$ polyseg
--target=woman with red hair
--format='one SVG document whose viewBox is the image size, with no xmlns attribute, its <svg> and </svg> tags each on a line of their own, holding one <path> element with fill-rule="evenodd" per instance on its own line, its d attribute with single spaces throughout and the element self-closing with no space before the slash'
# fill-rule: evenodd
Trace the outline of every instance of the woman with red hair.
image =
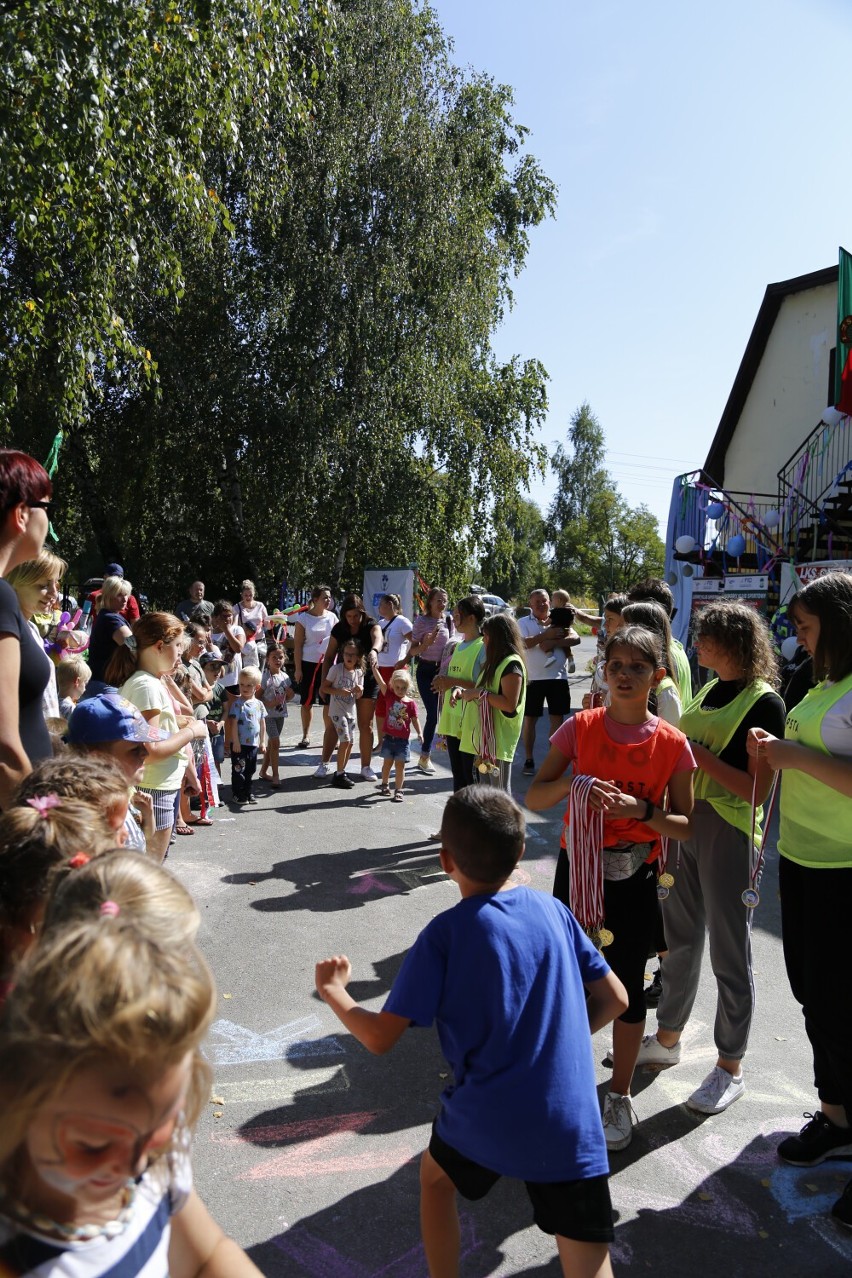
<svg viewBox="0 0 852 1278">
<path fill-rule="evenodd" d="M 52 753 L 50 737 L 42 712 L 42 697 L 52 671 L 51 663 L 23 617 L 14 589 L 4 579 L 0 584 L 0 809 L 8 809 L 14 791 L 33 764 Z M 52 488 L 47 472 L 35 459 L 20 451 L 1 449 L 0 454 L 0 576 L 4 577 L 14 566 L 39 557 L 49 528 Z"/>
</svg>

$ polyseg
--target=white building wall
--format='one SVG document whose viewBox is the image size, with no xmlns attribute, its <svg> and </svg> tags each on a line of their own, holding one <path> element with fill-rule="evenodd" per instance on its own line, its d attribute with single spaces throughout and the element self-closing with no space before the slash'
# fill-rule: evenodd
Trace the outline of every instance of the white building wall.
<svg viewBox="0 0 852 1278">
<path fill-rule="evenodd" d="M 728 492 L 775 492 L 777 473 L 815 426 L 827 404 L 829 355 L 836 342 L 837 288 L 833 283 L 785 297 L 781 306 L 752 386 L 725 456 L 724 483 Z"/>
</svg>

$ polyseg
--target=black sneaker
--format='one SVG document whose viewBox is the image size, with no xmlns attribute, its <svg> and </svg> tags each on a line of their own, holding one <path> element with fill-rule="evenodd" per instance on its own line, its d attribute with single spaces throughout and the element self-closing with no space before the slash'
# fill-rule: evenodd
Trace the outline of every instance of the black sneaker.
<svg viewBox="0 0 852 1278">
<path fill-rule="evenodd" d="M 832 1217 L 841 1225 L 848 1229 L 852 1229 L 852 1179 L 847 1184 L 840 1199 L 835 1202 L 831 1210 Z"/>
<path fill-rule="evenodd" d="M 808 1121 L 797 1136 L 788 1137 L 779 1144 L 777 1152 L 780 1158 L 792 1166 L 813 1166 L 832 1156 L 843 1156 L 852 1154 L 852 1129 L 838 1127 L 820 1111 L 815 1114 L 804 1113 Z M 852 1194 L 847 1208 L 852 1212 Z"/>
<path fill-rule="evenodd" d="M 523 775 L 534 775 L 535 771 L 535 766 L 533 758 L 527 758 L 524 763 L 522 771 Z"/>
<path fill-rule="evenodd" d="M 331 785 L 336 788 L 349 789 L 354 787 L 354 781 L 344 773 L 335 772 L 331 781 Z"/>
<path fill-rule="evenodd" d="M 658 968 L 653 977 L 651 982 L 644 992 L 645 1001 L 646 1007 L 653 1008 L 657 1007 L 661 997 L 662 991 L 661 968 Z"/>
</svg>

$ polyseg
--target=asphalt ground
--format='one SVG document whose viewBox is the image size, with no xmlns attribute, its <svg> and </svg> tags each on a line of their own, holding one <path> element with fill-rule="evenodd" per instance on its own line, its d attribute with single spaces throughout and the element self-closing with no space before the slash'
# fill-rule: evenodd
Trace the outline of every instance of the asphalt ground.
<svg viewBox="0 0 852 1278">
<path fill-rule="evenodd" d="M 448 1075 L 434 1031 L 409 1030 L 389 1056 L 373 1058 L 313 994 L 314 962 L 341 951 L 354 963 L 352 994 L 367 1006 L 379 1010 L 409 944 L 429 919 L 458 900 L 457 889 L 441 872 L 433 840 L 450 787 L 447 764 L 439 754 L 434 778 L 409 769 L 406 802 L 394 805 L 365 781 L 343 792 L 311 777 L 319 757 L 321 722 L 316 710 L 312 749 L 298 752 L 299 719 L 291 710 L 283 741 L 280 791 L 259 785 L 257 807 L 216 810 L 213 827 L 177 840 L 167 864 L 191 890 L 203 914 L 200 941 L 217 977 L 220 1005 L 206 1048 L 215 1072 L 212 1100 L 199 1125 L 194 1160 L 198 1188 L 214 1215 L 271 1278 L 427 1278 L 418 1227 L 418 1163 Z M 716 991 L 707 959 L 680 1066 L 658 1074 L 637 1071 L 634 1090 L 639 1123 L 630 1148 L 611 1157 L 611 1189 L 617 1220 L 613 1262 L 618 1275 L 848 1275 L 852 1269 L 852 1239 L 827 1214 L 852 1172 L 852 1160 L 834 1160 L 806 1170 L 785 1167 L 774 1154 L 781 1135 L 798 1130 L 815 1104 L 809 1046 L 784 973 L 777 894 L 777 855 L 771 845 L 753 928 L 757 1009 L 745 1068 L 746 1094 L 723 1115 L 703 1119 L 683 1103 L 716 1061 L 712 1035 Z M 553 1241 L 535 1229 L 522 1185 L 503 1181 L 481 1203 L 462 1204 L 463 1276 L 516 1275 L 555 1278 L 560 1273 Z M 550 891 L 562 813 L 528 814 L 528 842 L 516 881 Z M 594 1042 L 601 1099 L 610 1076 L 602 1063 L 610 1037 L 604 1030 Z M 527 785 L 519 752 L 512 781 L 521 802 Z M 576 706 L 589 680 L 580 673 L 571 679 Z M 539 725 L 537 760 L 546 750 L 545 725 Z M 585 639 L 579 669 L 595 642 Z M 826 979 L 848 979 L 848 973 L 826 973 Z"/>
</svg>

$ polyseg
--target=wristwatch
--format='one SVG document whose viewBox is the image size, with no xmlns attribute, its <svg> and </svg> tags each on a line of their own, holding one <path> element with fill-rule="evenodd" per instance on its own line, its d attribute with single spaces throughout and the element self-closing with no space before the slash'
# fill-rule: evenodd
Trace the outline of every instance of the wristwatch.
<svg viewBox="0 0 852 1278">
<path fill-rule="evenodd" d="M 643 823 L 647 824 L 653 817 L 655 810 L 655 806 L 652 801 L 646 799 L 646 811 L 643 819 Z"/>
</svg>

